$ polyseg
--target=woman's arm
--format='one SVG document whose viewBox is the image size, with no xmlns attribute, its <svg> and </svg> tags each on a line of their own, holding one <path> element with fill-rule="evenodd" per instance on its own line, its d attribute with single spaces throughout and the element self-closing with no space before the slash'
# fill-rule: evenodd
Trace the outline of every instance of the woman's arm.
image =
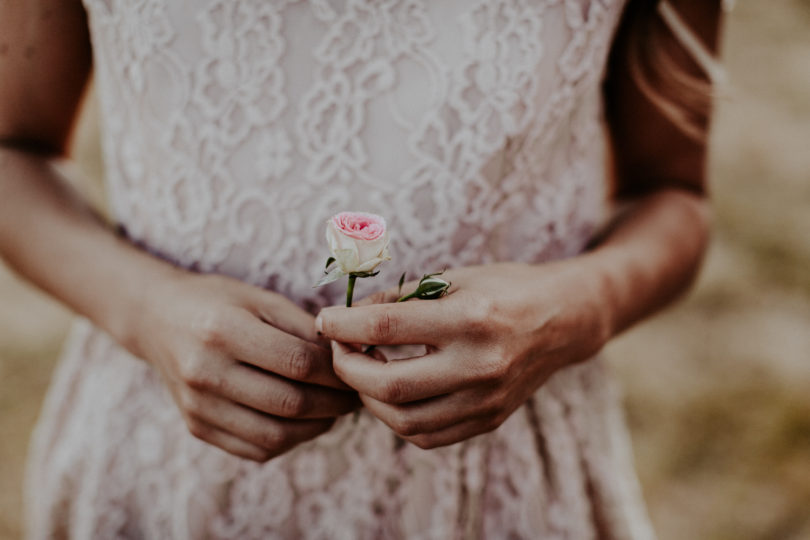
<svg viewBox="0 0 810 540">
<path fill-rule="evenodd" d="M 135 354 L 150 362 L 162 375 L 193 434 L 234 454 L 263 461 L 330 428 L 335 416 L 357 407 L 356 397 L 333 375 L 329 350 L 318 345 L 312 317 L 278 295 L 220 276 L 201 276 L 178 269 L 139 250 L 113 232 L 66 185 L 50 165 L 50 158 L 63 154 L 91 66 L 91 51 L 84 12 L 78 0 L 27 0 L 23 2 L 0 2 L 0 255 L 22 275 L 104 329 Z"/>
<path fill-rule="evenodd" d="M 709 211 L 706 199 L 706 141 L 687 136 L 642 93 L 632 75 L 627 48 L 631 46 L 626 27 L 630 21 L 626 15 L 614 45 L 605 86 L 606 108 L 612 139 L 617 195 L 631 203 L 631 210 L 598 250 L 614 307 L 613 333 L 619 332 L 666 305 L 687 288 L 697 270 L 708 241 Z M 671 4 L 710 51 L 717 54 L 721 17 L 721 1 L 694 2 L 690 0 L 669 0 Z M 706 76 L 659 17 L 652 26 L 661 36 L 662 54 L 670 56 L 678 67 L 690 76 L 709 82 Z M 649 227 L 650 215 L 662 224 Z M 708 132 L 708 116 L 702 128 Z"/>
<path fill-rule="evenodd" d="M 634 90 L 627 70 L 623 67 L 608 80 L 609 105 L 618 176 L 622 179 L 621 192 L 636 195 L 624 215 L 595 249 L 575 258 L 540 265 L 502 264 L 458 269 L 446 273 L 453 286 L 450 294 L 438 300 L 324 309 L 315 322 L 324 335 L 333 339 L 334 369 L 343 380 L 358 391 L 365 406 L 401 436 L 423 448 L 447 445 L 496 428 L 557 369 L 588 359 L 613 336 L 671 302 L 688 288 L 696 273 L 707 244 L 709 224 L 707 205 L 703 198 L 705 147 L 680 133 Z M 429 345 L 429 355 L 404 361 L 383 363 L 360 353 L 344 343 L 385 344 L 423 343 Z M 695 20 L 707 43 L 715 44 L 720 2 L 684 2 L 686 20 Z M 397 291 L 390 291 L 374 300 L 391 301 Z M 685 55 L 675 52 L 690 70 Z"/>
</svg>

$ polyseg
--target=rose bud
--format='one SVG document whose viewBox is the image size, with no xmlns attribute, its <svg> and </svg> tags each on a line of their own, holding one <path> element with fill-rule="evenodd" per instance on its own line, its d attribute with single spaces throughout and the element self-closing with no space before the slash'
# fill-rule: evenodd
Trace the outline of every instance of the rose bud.
<svg viewBox="0 0 810 540">
<path fill-rule="evenodd" d="M 417 298 L 425 300 L 436 299 L 440 298 L 446 294 L 451 284 L 451 283 L 438 277 L 444 273 L 442 271 L 437 273 L 424 275 L 420 281 L 415 291 L 399 298 L 396 302 L 402 302 L 413 298 Z M 404 279 L 404 274 L 400 281 L 400 291 L 402 282 Z"/>
</svg>

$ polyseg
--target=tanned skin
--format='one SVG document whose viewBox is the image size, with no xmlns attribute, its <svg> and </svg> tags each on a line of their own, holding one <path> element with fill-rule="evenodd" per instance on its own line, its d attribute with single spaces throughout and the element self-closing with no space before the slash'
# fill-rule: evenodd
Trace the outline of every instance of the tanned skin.
<svg viewBox="0 0 810 540">
<path fill-rule="evenodd" d="M 262 462 L 328 430 L 336 417 L 363 405 L 402 437 L 426 449 L 453 443 L 496 428 L 558 368 L 588 359 L 613 336 L 671 302 L 689 288 L 708 243 L 709 215 L 704 194 L 706 148 L 681 134 L 640 95 L 622 63 L 612 63 L 606 93 L 619 193 L 633 194 L 629 210 L 594 250 L 567 260 L 542 265 L 502 264 L 449 270 L 452 293 L 437 301 L 371 305 L 392 295 L 380 294 L 360 307 L 325 309 L 317 320 L 281 296 L 226 277 L 191 273 L 151 256 L 119 236 L 76 195 L 50 165 L 53 159 L 64 155 L 92 65 L 86 16 L 79 0 L 0 1 L 0 254 L 14 270 L 107 332 L 131 353 L 159 370 L 192 434 L 233 454 Z M 719 2 L 680 0 L 672 3 L 712 47 L 716 45 L 720 14 Z M 406 362 L 380 363 L 343 344 L 429 343 L 429 355 Z M 669 45 L 688 69 L 695 70 L 674 40 Z M 316 328 L 333 341 L 331 352 Z"/>
</svg>

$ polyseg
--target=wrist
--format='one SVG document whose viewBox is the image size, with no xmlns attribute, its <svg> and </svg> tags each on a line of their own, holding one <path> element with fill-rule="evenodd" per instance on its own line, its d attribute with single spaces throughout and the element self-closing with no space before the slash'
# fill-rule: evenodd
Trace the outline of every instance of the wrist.
<svg viewBox="0 0 810 540">
<path fill-rule="evenodd" d="M 605 345 L 619 333 L 619 315 L 620 305 L 615 270 L 618 263 L 614 254 L 608 251 L 599 250 L 594 252 L 590 252 L 582 256 L 582 270 L 585 274 L 584 281 L 587 285 L 587 294 L 595 300 L 591 306 L 596 332 L 600 339 L 599 348 Z"/>
<path fill-rule="evenodd" d="M 601 261 L 588 253 L 572 258 L 530 266 L 525 281 L 515 287 L 520 293 L 512 296 L 512 308 L 507 310 L 512 315 L 510 327 L 521 329 L 520 333 L 529 337 L 529 350 L 545 356 L 550 351 L 559 351 L 551 357 L 560 364 L 556 367 L 564 367 L 590 358 L 600 351 L 613 335 L 614 321 L 613 303 L 609 295 L 610 287 L 609 280 Z"/>
<path fill-rule="evenodd" d="M 616 334 L 616 313 L 617 303 L 614 296 L 614 285 L 610 262 L 602 258 L 601 253 L 589 252 L 563 262 L 568 265 L 565 273 L 572 281 L 560 291 L 575 291 L 577 300 L 575 311 L 579 313 L 578 319 L 580 323 L 581 334 L 590 337 L 586 341 L 590 343 L 590 355 L 598 353 Z"/>
<path fill-rule="evenodd" d="M 636 312 L 640 310 L 646 311 L 644 293 L 647 288 L 654 286 L 654 261 L 650 261 L 651 255 L 631 249 L 626 246 L 606 244 L 582 256 L 588 263 L 583 265 L 590 276 L 589 280 L 593 286 L 592 294 L 599 299 L 605 339 L 608 341 L 628 328 L 639 316 Z"/>
<path fill-rule="evenodd" d="M 554 274 L 557 278 L 550 288 L 554 291 L 551 305 L 555 306 L 554 312 L 555 326 L 561 336 L 573 336 L 582 349 L 581 354 L 586 359 L 601 350 L 616 333 L 617 305 L 612 267 L 610 256 L 603 258 L 601 253 L 588 253 L 553 264 L 560 265 Z"/>
<path fill-rule="evenodd" d="M 153 341 L 156 334 L 167 322 L 167 302 L 171 303 L 170 297 L 177 288 L 180 282 L 189 272 L 159 260 L 151 260 L 147 268 L 140 268 L 137 278 L 129 280 L 119 288 L 120 296 L 117 306 L 123 306 L 123 309 L 113 309 L 110 316 L 106 321 L 105 328 L 120 345 L 139 358 L 148 360 L 150 356 L 145 337 Z"/>
</svg>

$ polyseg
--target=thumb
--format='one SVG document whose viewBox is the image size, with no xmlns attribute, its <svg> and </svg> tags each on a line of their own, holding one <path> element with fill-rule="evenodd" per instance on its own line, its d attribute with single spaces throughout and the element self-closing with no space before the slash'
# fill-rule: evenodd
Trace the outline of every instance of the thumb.
<svg viewBox="0 0 810 540">
<path fill-rule="evenodd" d="M 253 297 L 253 306 L 257 313 L 264 322 L 284 332 L 306 341 L 320 345 L 326 349 L 330 348 L 329 342 L 317 334 L 314 322 L 314 316 L 283 296 L 266 290 L 262 290 Z"/>
</svg>

